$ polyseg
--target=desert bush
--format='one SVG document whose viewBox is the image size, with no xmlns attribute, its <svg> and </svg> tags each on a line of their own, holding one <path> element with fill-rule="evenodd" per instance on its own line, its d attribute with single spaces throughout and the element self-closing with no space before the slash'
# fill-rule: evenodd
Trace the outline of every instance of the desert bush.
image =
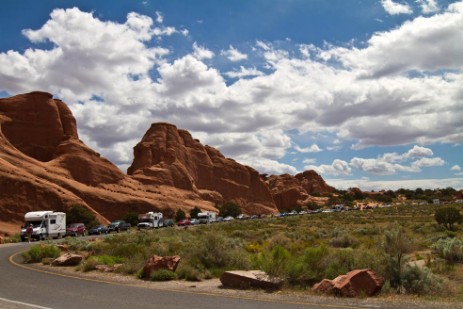
<svg viewBox="0 0 463 309">
<path fill-rule="evenodd" d="M 24 263 L 37 263 L 42 261 L 42 259 L 47 258 L 54 258 L 52 259 L 59 257 L 60 253 L 60 250 L 56 245 L 52 244 L 37 244 L 39 245 L 34 245 L 30 247 L 28 251 L 24 252 L 22 255 Z"/>
<path fill-rule="evenodd" d="M 317 247 L 313 247 L 307 248 L 301 256 L 295 260 L 288 263 L 288 271 L 287 280 L 290 285 L 307 286 L 311 285 L 325 278 L 325 271 L 330 259 L 330 250 L 324 245 Z"/>
<path fill-rule="evenodd" d="M 333 238 L 330 242 L 330 244 L 332 247 L 339 248 L 343 248 L 354 247 L 358 244 L 358 240 L 355 238 L 347 234 L 344 234 L 344 235 Z"/>
<path fill-rule="evenodd" d="M 431 294 L 435 294 L 441 291 L 442 287 L 442 280 L 437 276 L 432 273 L 430 269 L 426 268 L 420 268 L 416 266 L 406 266 L 402 274 L 402 284 L 406 294 L 410 294 L 427 295 Z"/>
<path fill-rule="evenodd" d="M 82 264 L 81 269 L 83 272 L 87 272 L 95 270 L 98 263 L 97 259 L 93 257 L 90 257 Z"/>
<path fill-rule="evenodd" d="M 431 246 L 431 248 L 435 254 L 444 259 L 448 262 L 452 263 L 463 262 L 463 241 L 457 238 L 446 238 L 444 239 L 440 239 L 435 243 Z"/>
<path fill-rule="evenodd" d="M 176 279 L 176 277 L 175 273 L 169 270 L 165 269 L 159 269 L 161 270 L 154 271 L 151 276 L 151 280 L 154 281 L 170 281 Z"/>
<path fill-rule="evenodd" d="M 176 271 L 178 279 L 184 279 L 188 281 L 201 281 L 205 278 L 204 269 L 201 270 L 194 267 L 193 267 L 187 263 L 180 263 Z"/>
<path fill-rule="evenodd" d="M 411 241 L 405 234 L 402 227 L 392 227 L 390 231 L 386 231 L 384 235 L 383 245 L 383 249 L 387 257 L 386 274 L 386 278 L 389 279 L 391 287 L 397 288 L 400 292 L 402 288 L 402 272 L 406 258 L 405 254 L 410 252 L 412 250 Z"/>
<path fill-rule="evenodd" d="M 218 208 L 220 212 L 219 213 L 220 216 L 225 217 L 229 216 L 236 217 L 242 213 L 241 209 L 240 208 L 236 203 L 229 201 L 222 205 L 220 205 L 216 208 Z"/>
<path fill-rule="evenodd" d="M 443 207 L 445 208 L 440 208 L 436 210 L 434 217 L 437 223 L 443 226 L 447 229 L 449 230 L 453 230 L 454 228 L 454 224 L 462 222 L 463 218 L 460 213 L 458 209 L 453 207 Z"/>
</svg>

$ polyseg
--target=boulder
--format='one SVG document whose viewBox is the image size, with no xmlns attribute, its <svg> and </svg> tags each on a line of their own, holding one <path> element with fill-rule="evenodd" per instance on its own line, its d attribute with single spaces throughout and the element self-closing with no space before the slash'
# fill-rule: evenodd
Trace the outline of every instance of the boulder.
<svg viewBox="0 0 463 309">
<path fill-rule="evenodd" d="M 368 269 L 352 270 L 344 275 L 339 276 L 333 280 L 325 279 L 314 285 L 313 290 L 319 293 L 339 295 L 349 297 L 355 297 L 363 294 L 367 296 L 371 296 L 374 295 L 380 291 L 384 283 L 384 279 L 374 272 Z"/>
<path fill-rule="evenodd" d="M 84 256 L 71 253 L 65 253 L 51 262 L 51 266 L 74 266 L 79 265 L 82 261 Z"/>
<path fill-rule="evenodd" d="M 176 269 L 180 260 L 180 256 L 176 255 L 177 256 L 165 256 L 165 257 L 154 255 L 148 259 L 145 263 L 145 264 L 143 268 L 143 276 L 146 280 L 147 279 L 151 278 L 153 272 L 154 272 L 161 269 L 166 269 L 175 272 Z"/>
<path fill-rule="evenodd" d="M 235 271 L 226 271 L 221 275 L 220 280 L 223 286 L 229 288 L 245 289 L 250 288 L 257 288 L 269 290 L 275 290 L 280 289 L 283 283 L 282 279 L 271 277 L 262 271 L 256 270 L 244 271 L 239 270 Z"/>
<path fill-rule="evenodd" d="M 0 237 L 0 244 L 4 244 L 5 242 L 4 238 L 1 236 Z"/>
</svg>

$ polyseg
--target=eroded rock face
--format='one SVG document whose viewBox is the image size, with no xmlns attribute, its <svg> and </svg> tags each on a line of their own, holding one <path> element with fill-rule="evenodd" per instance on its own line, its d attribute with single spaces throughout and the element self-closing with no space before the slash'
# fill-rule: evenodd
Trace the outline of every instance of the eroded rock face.
<svg viewBox="0 0 463 309">
<path fill-rule="evenodd" d="M 355 297 L 363 294 L 368 296 L 372 296 L 379 293 L 384 283 L 384 279 L 374 272 L 368 269 L 361 269 L 357 270 L 354 270 L 344 275 L 339 276 L 332 280 L 325 279 L 313 286 L 313 290 L 319 293 L 340 295 L 348 297 Z"/>
<path fill-rule="evenodd" d="M 333 192 L 334 188 L 326 184 L 322 177 L 312 170 L 308 170 L 293 176 L 288 174 L 278 175 L 272 175 L 265 179 L 270 189 L 272 195 L 277 207 L 280 211 L 284 211 L 293 209 L 297 206 L 301 206 L 310 201 L 315 199 L 311 198 L 311 194 L 319 195 Z"/>
<path fill-rule="evenodd" d="M 267 213 L 276 211 L 273 199 L 267 186 L 261 179 L 257 171 L 250 167 L 242 165 L 229 158 L 225 158 L 219 151 L 211 147 L 202 145 L 199 141 L 194 139 L 189 132 L 177 129 L 175 125 L 164 123 L 154 123 L 134 149 L 134 160 L 128 171 L 134 178 L 145 183 L 156 183 L 169 185 L 177 188 L 194 191 L 204 198 L 211 198 L 214 203 L 222 203 L 231 199 L 242 207 L 243 211 L 249 213 Z M 215 192 L 219 194 L 209 194 Z"/>
<path fill-rule="evenodd" d="M 1 99 L 0 112 L 4 117 L 4 121 L 2 121 L 2 131 L 4 135 L 14 147 L 30 157 L 43 162 L 47 162 L 53 159 L 54 153 L 57 147 L 64 141 L 70 139 L 78 139 L 75 119 L 66 104 L 59 100 L 53 99 L 51 94 L 43 92 L 33 92 L 9 98 Z"/>
</svg>

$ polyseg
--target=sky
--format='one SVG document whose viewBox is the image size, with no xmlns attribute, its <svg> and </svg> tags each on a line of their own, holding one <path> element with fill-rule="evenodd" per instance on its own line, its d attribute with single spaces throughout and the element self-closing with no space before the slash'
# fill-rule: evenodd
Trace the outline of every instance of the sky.
<svg viewBox="0 0 463 309">
<path fill-rule="evenodd" d="M 202 143 L 218 148 L 224 155 L 267 174 L 295 174 L 310 169 L 317 171 L 329 184 L 339 189 L 359 187 L 363 190 L 463 187 L 463 1 L 429 0 L 242 0 L 231 1 L 199 0 L 42 1 L 2 1 L 0 14 L 0 98 L 37 90 L 48 92 L 67 103 L 77 120 L 79 135 L 84 142 L 117 165 L 124 173 L 133 160 L 133 149 L 153 122 L 168 122 L 188 131 Z"/>
</svg>

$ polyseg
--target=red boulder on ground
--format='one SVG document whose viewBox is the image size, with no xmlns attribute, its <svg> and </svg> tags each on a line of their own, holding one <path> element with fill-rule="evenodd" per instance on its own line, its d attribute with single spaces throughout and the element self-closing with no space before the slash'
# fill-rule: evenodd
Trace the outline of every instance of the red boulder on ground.
<svg viewBox="0 0 463 309">
<path fill-rule="evenodd" d="M 166 269 L 175 272 L 176 269 L 180 260 L 180 256 L 176 255 L 177 256 L 166 256 L 164 257 L 160 256 L 154 255 L 148 259 L 145 263 L 144 267 L 143 268 L 143 275 L 145 279 L 151 278 L 153 272 L 154 272 L 161 269 Z"/>
<path fill-rule="evenodd" d="M 374 295 L 380 291 L 384 283 L 384 279 L 374 272 L 368 269 L 362 269 L 358 270 L 354 270 L 344 275 L 339 276 L 333 280 L 325 279 L 313 286 L 313 290 L 320 293 L 327 294 L 334 294 L 349 297 L 355 297 L 363 294 L 369 296 Z"/>
</svg>

